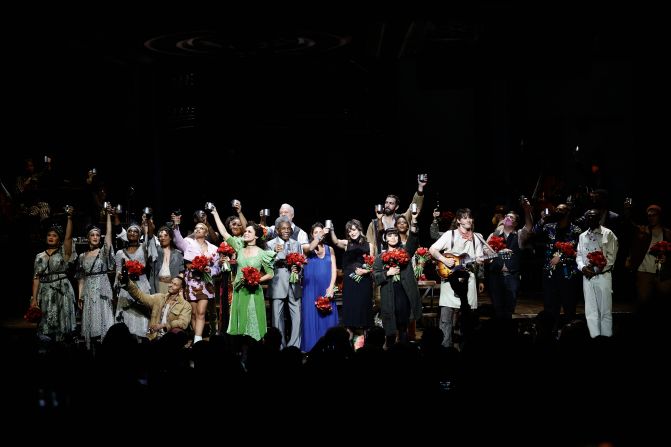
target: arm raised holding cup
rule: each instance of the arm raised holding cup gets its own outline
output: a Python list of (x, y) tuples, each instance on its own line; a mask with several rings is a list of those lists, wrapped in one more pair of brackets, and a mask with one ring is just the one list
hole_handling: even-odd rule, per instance
[(336, 235), (331, 221), (327, 219), (327, 222), (331, 223), (331, 227), (324, 227), (324, 237), (329, 237), (329, 232), (332, 244), (337, 247), (346, 250), (348, 242), (346, 239), (342, 240), (338, 239)]
[(406, 211), (402, 213), (398, 212), (400, 208), (400, 198), (393, 194), (388, 194), (383, 205), (376, 205), (375, 210), (376, 218), (371, 221), (366, 232), (366, 239), (373, 244), (373, 255), (380, 253), (383, 247), (383, 240), (382, 235), (386, 229), (394, 227), (398, 216), (403, 215), (409, 223), (411, 222), (413, 214), (418, 214), (421, 210), (424, 199), (423, 190), (428, 181), (428, 174), (419, 174), (417, 178), (418, 186), (416, 191)]
[(242, 228), (246, 228), (247, 224), (247, 220), (243, 213), (242, 212), (242, 208), (240, 200), (234, 199), (231, 202), (231, 206), (234, 213), (240, 221)]
[[(267, 229), (254, 222), (249, 222), (241, 237), (232, 237), (222, 221), (215, 207), (212, 211), (215, 222), (225, 241), (235, 249), (238, 259), (238, 269), (233, 285), (233, 296), (230, 312), (230, 319), (227, 332), (232, 335), (249, 335), (259, 341), (265, 334), (267, 329), (264, 293), (260, 285), (274, 277), (274, 259), (277, 253), (267, 250)], [(247, 305), (253, 301), (253, 306)], [(253, 319), (250, 312), (254, 313)]]

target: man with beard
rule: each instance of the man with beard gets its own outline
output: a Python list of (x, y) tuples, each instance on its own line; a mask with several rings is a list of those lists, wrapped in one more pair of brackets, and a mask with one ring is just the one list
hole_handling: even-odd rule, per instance
[(400, 204), (398, 196), (391, 194), (386, 197), (383, 209), (375, 209), (376, 218), (372, 220), (367, 229), (366, 235), (366, 239), (373, 244), (374, 251), (371, 255), (376, 255), (382, 252), (383, 244), (383, 240), (382, 236), (387, 228), (394, 228), (398, 215), (404, 215), (409, 223), (412, 218), (412, 203), (416, 204), (416, 213), (420, 212), (424, 201), (423, 190), (428, 181), (427, 177), (418, 176), (418, 187), (408, 208), (403, 214), (396, 214)]
[(579, 236), (582, 232), (581, 228), (571, 221), (570, 208), (565, 204), (558, 204), (550, 215), (544, 216), (534, 225), (532, 221), (531, 211), (532, 207), (528, 200), (522, 204), (525, 214), (525, 227), (520, 231), (519, 240), (521, 249), (528, 246), (528, 238), (532, 236), (540, 237), (545, 247), (543, 271), (543, 282), (544, 310), (554, 317), (556, 330), (560, 325), (560, 312), (562, 308), (566, 322), (570, 322), (575, 318), (577, 298), (580, 294), (580, 285), (581, 275), (576, 263), (576, 252)]
[(143, 291), (134, 282), (122, 277), (119, 284), (134, 298), (139, 302), (151, 309), (151, 316), (147, 338), (151, 340), (159, 338), (167, 332), (174, 331), (185, 331), (191, 321), (192, 309), (190, 305), (184, 298), (183, 291), (184, 293), (185, 280), (183, 276), (177, 275), (172, 278), (167, 292), (150, 294)]

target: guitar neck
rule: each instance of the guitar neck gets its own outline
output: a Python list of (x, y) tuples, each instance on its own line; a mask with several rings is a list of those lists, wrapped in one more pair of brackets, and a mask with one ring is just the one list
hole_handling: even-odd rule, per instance
[[(472, 264), (478, 260), (466, 253), (459, 255), (455, 255), (446, 253), (445, 256), (449, 258), (453, 258), (459, 260), (459, 263), (467, 265), (468, 264)], [(496, 258), (500, 256), (500, 252), (488, 255), (484, 255), (479, 259), (483, 260), (487, 260)]]

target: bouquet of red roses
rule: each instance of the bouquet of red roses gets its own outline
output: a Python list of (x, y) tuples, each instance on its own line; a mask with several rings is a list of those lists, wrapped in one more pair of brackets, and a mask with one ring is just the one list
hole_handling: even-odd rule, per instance
[(243, 275), (241, 283), (249, 289), (252, 290), (256, 288), (260, 285), (261, 275), (260, 271), (256, 267), (249, 266), (242, 268), (242, 273)]
[(327, 314), (331, 313), (333, 308), (332, 307), (331, 299), (328, 297), (322, 296), (320, 296), (316, 298), (315, 302), (315, 306), (319, 312), (323, 314)]
[[(554, 256), (559, 256), (562, 262), (567, 258), (575, 258), (577, 254), (575, 247), (573, 242), (563, 242), (559, 241), (554, 243), (554, 247), (558, 249), (558, 251), (554, 253)], [(552, 270), (556, 269), (556, 265), (552, 265)], [(567, 267), (564, 263), (564, 270), (566, 271)]]
[(661, 256), (667, 255), (671, 250), (671, 242), (665, 241), (659, 241), (652, 245), (649, 250), (649, 253), (654, 256), (659, 258)]
[(497, 253), (502, 250), (507, 248), (507, 246), (504, 238), (499, 236), (494, 235), (493, 234), (487, 242), (492, 249)]
[(423, 275), (425, 265), (431, 258), (431, 256), (428, 249), (424, 247), (419, 247), (416, 251), (414, 256), (415, 258), (416, 265), (414, 269), (414, 273), (416, 278), (421, 280), (422, 276), (426, 277)]
[[(375, 262), (375, 256), (369, 255), (363, 255), (364, 262), (361, 268), (370, 271), (372, 271), (374, 262)], [(359, 283), (363, 277), (359, 275), (354, 272), (353, 272), (348, 276), (358, 283)]]
[(568, 257), (576, 257), (576, 251), (573, 242), (563, 242), (559, 241), (554, 244), (555, 248), (556, 248), (560, 251), (556, 252), (561, 256), (562, 255)]
[[(232, 246), (225, 242), (222, 242), (216, 251), (222, 256), (226, 256), (230, 258), (236, 253), (235, 249)], [(231, 270), (230, 264), (228, 261), (224, 261), (223, 266), (223, 272), (227, 272)]]
[[(287, 266), (291, 269), (291, 267), (295, 265), (300, 269), (307, 263), (307, 259), (303, 254), (299, 253), (292, 252), (292, 253), (287, 254), (286, 259)], [(290, 280), (289, 278), (290, 283), (297, 283), (299, 279), (298, 273), (292, 271), (290, 275)]]
[(23, 317), (24, 319), (25, 320), (31, 323), (39, 323), (43, 315), (43, 314), (40, 308), (36, 306), (31, 306), (26, 312)]
[(132, 260), (127, 260), (125, 264), (130, 278), (136, 281), (138, 280), (140, 275), (144, 274), (145, 266), (138, 261)]
[[(408, 264), (410, 260), (408, 253), (402, 249), (387, 251), (380, 256), (384, 264), (384, 268), (388, 270), (393, 267), (402, 267)], [(393, 281), (396, 282), (400, 280), (400, 273), (393, 276)]]
[(315, 306), (319, 312), (325, 315), (331, 313), (333, 309), (332, 305), (332, 301), (334, 298), (335, 294), (340, 289), (335, 285), (331, 294), (326, 294), (323, 296), (318, 296), (315, 300)]
[(658, 272), (661, 270), (662, 257), (666, 257), (671, 250), (671, 242), (665, 241), (660, 241), (653, 244), (650, 248), (649, 253), (656, 257), (655, 264), (656, 264), (656, 268)]
[(194, 257), (189, 268), (191, 272), (195, 276), (199, 276), (203, 281), (207, 283), (211, 283), (212, 279), (210, 273), (210, 264), (211, 258), (203, 255), (198, 256)]
[(587, 258), (591, 265), (595, 266), (598, 270), (602, 271), (607, 264), (607, 261), (602, 251), (593, 251), (587, 254)]

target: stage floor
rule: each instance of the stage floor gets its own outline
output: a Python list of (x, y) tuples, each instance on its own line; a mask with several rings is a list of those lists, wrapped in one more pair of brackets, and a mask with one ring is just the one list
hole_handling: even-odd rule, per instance
[[(518, 299), (516, 310), (513, 316), (514, 319), (530, 319), (536, 317), (543, 308), (542, 298), (530, 298), (522, 297)], [(9, 330), (19, 330), (34, 329), (36, 324), (28, 323), (19, 316), (14, 316), (0, 319), (0, 327)], [(425, 318), (436, 320), (438, 316), (439, 309), (438, 304), (438, 290), (433, 297), (427, 295), (423, 298), (424, 312)], [(613, 302), (613, 314), (629, 314), (634, 312), (635, 306), (633, 302)], [(481, 315), (485, 318), (487, 313), (484, 311), (486, 306), (491, 306), (491, 301), (487, 293), (479, 294), (478, 303)], [(580, 302), (577, 306), (577, 318), (584, 318), (584, 303)], [(429, 321), (423, 321), (418, 324), (418, 333), (421, 333), (421, 327)], [(339, 298), (337, 302), (338, 307), (342, 306)]]

